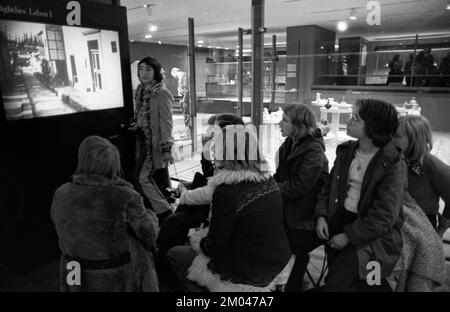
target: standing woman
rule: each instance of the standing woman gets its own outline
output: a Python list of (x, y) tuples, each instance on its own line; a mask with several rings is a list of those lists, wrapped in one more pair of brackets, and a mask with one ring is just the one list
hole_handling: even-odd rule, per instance
[(138, 75), (140, 83), (135, 94), (136, 110), (131, 130), (136, 131), (137, 139), (136, 153), (137, 161), (134, 177), (135, 183), (138, 190), (150, 203), (155, 212), (161, 217), (170, 213), (170, 205), (161, 192), (171, 186), (168, 169), (168, 165), (173, 161), (171, 151), (173, 143), (172, 130), (172, 113), (173, 97), (171, 93), (164, 84), (160, 63), (154, 58), (149, 56), (142, 59), (138, 64)]
[(308, 253), (318, 246), (308, 243), (313, 241), (311, 237), (315, 236), (314, 227), (312, 219), (318, 196), (323, 183), (323, 177), (328, 175), (328, 162), (325, 152), (325, 145), (321, 131), (317, 128), (315, 114), (305, 105), (289, 104), (283, 107), (284, 114), (280, 124), (282, 136), (287, 138), (278, 150), (278, 165), (274, 177), (277, 182), (281, 192), (283, 201), (283, 209), (285, 229), (292, 249), (296, 256), (296, 262), (286, 289), (288, 291), (300, 291), (304, 274), (309, 261)]
[[(395, 140), (396, 145), (403, 150), (408, 169), (408, 191), (425, 213), (433, 226), (441, 237), (450, 226), (450, 167), (435, 156), (430, 153), (432, 146), (432, 139), (431, 128), (427, 119), (421, 116), (416, 116), (408, 115), (400, 119), (400, 123)], [(443, 213), (438, 222), (439, 202), (441, 198), (445, 203), (445, 207)]]

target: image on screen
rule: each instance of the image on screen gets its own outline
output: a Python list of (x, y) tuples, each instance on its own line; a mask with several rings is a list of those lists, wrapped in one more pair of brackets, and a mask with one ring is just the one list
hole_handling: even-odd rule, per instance
[(13, 120), (69, 114), (80, 112), (123, 107), (121, 60), (120, 53), (118, 32), (106, 30), (5, 20), (0, 20), (0, 81), (6, 120)]

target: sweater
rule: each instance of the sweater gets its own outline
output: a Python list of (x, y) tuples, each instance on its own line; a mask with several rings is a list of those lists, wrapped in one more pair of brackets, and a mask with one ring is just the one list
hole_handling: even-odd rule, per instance
[(404, 222), (401, 231), (404, 243), (401, 257), (392, 274), (387, 279), (393, 289), (398, 292), (406, 291), (413, 292), (436, 291), (445, 283), (445, 263), (442, 243), (434, 229), (421, 209), (408, 193), (405, 193), (405, 198), (403, 202)]

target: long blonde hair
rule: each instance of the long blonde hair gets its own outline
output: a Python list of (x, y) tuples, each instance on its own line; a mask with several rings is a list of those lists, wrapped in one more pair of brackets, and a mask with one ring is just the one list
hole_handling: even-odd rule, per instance
[(408, 146), (404, 152), (405, 157), (410, 160), (416, 162), (422, 162), (425, 155), (431, 151), (433, 146), (431, 130), (431, 127), (428, 120), (425, 117), (413, 115), (401, 116), (399, 120), (399, 125), (400, 129), (403, 129), (406, 134), (409, 143)]
[(89, 174), (100, 175), (112, 179), (120, 178), (121, 172), (120, 154), (116, 147), (108, 140), (99, 136), (89, 136), (83, 140), (83, 141), (80, 145), (78, 152), (78, 165), (75, 174)]

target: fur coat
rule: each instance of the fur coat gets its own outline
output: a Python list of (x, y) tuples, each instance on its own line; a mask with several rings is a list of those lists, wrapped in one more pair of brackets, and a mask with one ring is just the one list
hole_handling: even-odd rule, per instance
[[(153, 251), (158, 230), (158, 223), (156, 215), (151, 211), (144, 208), (142, 199), (138, 193), (134, 191), (131, 185), (123, 180), (111, 180), (101, 176), (82, 174), (73, 176), (73, 182), (64, 184), (56, 190), (51, 208), (51, 218), (55, 225), (62, 254), (60, 271), (61, 291), (158, 291), (159, 289), (154, 263)], [(67, 261), (64, 256), (90, 261), (113, 259), (126, 252), (130, 253), (130, 262), (112, 268), (99, 270), (85, 269), (81, 268), (81, 286), (69, 286), (66, 282), (67, 271), (66, 267)]]
[(188, 270), (187, 278), (214, 292), (233, 291), (244, 291), (248, 292), (269, 291), (275, 290), (277, 286), (286, 284), (295, 259), (290, 249), (288, 241), (283, 228), (283, 220), (281, 194), (276, 183), (268, 173), (258, 173), (251, 171), (241, 171), (221, 170), (212, 177), (210, 183), (217, 186), (214, 191), (212, 202), (212, 215), (209, 229), (198, 230), (191, 237), (191, 246), (198, 254)]

